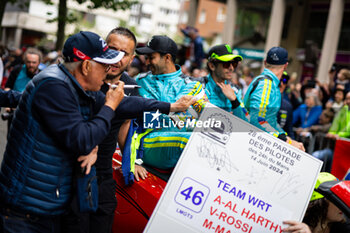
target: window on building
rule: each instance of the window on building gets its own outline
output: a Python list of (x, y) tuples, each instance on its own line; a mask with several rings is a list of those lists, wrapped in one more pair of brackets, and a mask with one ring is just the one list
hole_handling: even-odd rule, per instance
[(139, 22), (139, 17), (134, 15), (131, 15), (129, 19), (129, 24), (133, 26), (138, 24), (139, 23), (138, 20)]
[(138, 14), (140, 11), (141, 5), (139, 4), (133, 4), (131, 7), (131, 13)]
[(142, 6), (142, 13), (147, 14), (153, 14), (154, 12), (154, 8), (153, 4), (144, 3)]
[(204, 24), (206, 21), (206, 11), (203, 9), (200, 13), (198, 22), (201, 24)]
[(160, 22), (159, 21), (157, 25), (159, 29), (163, 30), (167, 30), (169, 27), (169, 25), (165, 23)]
[(185, 12), (181, 14), (179, 18), (179, 22), (183, 24), (186, 24), (188, 21), (188, 14), (189, 13)]
[(217, 12), (217, 16), (216, 19), (217, 17), (217, 22), (225, 22), (226, 16), (226, 9), (223, 5), (222, 7), (219, 7)]

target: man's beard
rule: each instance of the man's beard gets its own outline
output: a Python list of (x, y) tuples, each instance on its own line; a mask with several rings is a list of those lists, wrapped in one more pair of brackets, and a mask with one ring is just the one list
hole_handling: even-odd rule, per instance
[(107, 80), (112, 80), (121, 75), (124, 71), (122, 71), (116, 75), (107, 74), (106, 79)]
[(118, 75), (111, 75), (107, 74), (106, 79), (107, 80), (112, 80)]
[(36, 75), (37, 74), (39, 70), (37, 69), (34, 70), (34, 72), (32, 72), (27, 69), (26, 72), (28, 77), (32, 78), (32, 76), (33, 78), (35, 74)]

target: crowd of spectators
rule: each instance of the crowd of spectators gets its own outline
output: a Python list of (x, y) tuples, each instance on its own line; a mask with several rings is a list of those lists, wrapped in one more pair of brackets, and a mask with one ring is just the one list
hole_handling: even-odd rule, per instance
[[(280, 110), (278, 118), (280, 124), (292, 139), (303, 142), (307, 151), (315, 157), (324, 161), (324, 165), (323, 170), (329, 172), (331, 168), (334, 145), (334, 141), (343, 138), (350, 138), (350, 69), (346, 67), (342, 67), (333, 65), (329, 72), (329, 79), (327, 84), (321, 82), (315, 77), (304, 78), (302, 82), (299, 82), (298, 74), (294, 73), (289, 75), (285, 72), (280, 82), (280, 90), (282, 94), (282, 105), (287, 107)], [(183, 57), (177, 57), (177, 61), (181, 67), (182, 73), (186, 76), (190, 76), (192, 80), (200, 79), (209, 75), (215, 76), (215, 78), (224, 80), (236, 90), (237, 99), (242, 100), (247, 93), (247, 90), (255, 75), (249, 66), (238, 62), (243, 60), (241, 58), (227, 67), (234, 69), (233, 77), (220, 77), (218, 74), (212, 75), (217, 68), (212, 60), (207, 61), (203, 51), (201, 39), (197, 31), (193, 28), (187, 28), (181, 31), (191, 39), (192, 49), (191, 56), (187, 59)], [(1, 89), (5, 89), (12, 82), (11, 75), (18, 69), (15, 67), (30, 67), (26, 63), (26, 51), (32, 51), (34, 48), (10, 49), (0, 45), (0, 53), (1, 57), (0, 62), (0, 79)], [(148, 54), (139, 49), (139, 55), (130, 60), (126, 69), (130, 77), (135, 77), (141, 73), (147, 72), (146, 58), (142, 54)], [(44, 54), (40, 61), (36, 74), (49, 65), (60, 62), (61, 56), (60, 51), (49, 51)], [(323, 137), (322, 143), (315, 143), (317, 137)], [(171, 66), (175, 67), (175, 63)], [(182, 81), (182, 78), (177, 78)]]
[[(349, 107), (345, 102), (346, 95), (350, 90), (350, 69), (346, 67), (333, 65), (330, 70), (328, 84), (319, 82), (315, 77), (308, 77), (299, 82), (298, 74), (292, 73), (285, 84), (282, 95), (284, 101), (291, 105), (293, 110), (293, 116), (288, 117), (293, 119), (291, 125), (285, 125), (285, 129), (293, 127), (293, 133), (288, 130), (291, 138), (303, 141), (309, 153), (313, 153), (317, 149), (323, 149), (328, 146), (332, 150), (332, 143), (328, 142), (337, 138), (335, 135), (342, 137), (349, 137), (346, 132), (350, 130), (349, 122), (343, 122), (343, 128), (338, 131), (332, 133), (328, 133), (335, 119), (339, 119), (340, 112), (343, 111), (344, 118), (348, 115), (347, 110)], [(28, 48), (7, 48), (1, 45), (0, 48), (1, 59), (0, 64), (0, 71), (2, 74), (0, 78), (1, 89), (4, 89), (11, 72), (16, 66), (24, 64), (23, 55)], [(181, 67), (183, 73), (194, 78), (201, 78), (208, 75), (208, 71), (206, 65), (206, 57), (201, 48), (200, 54), (196, 59), (198, 62), (200, 55), (202, 58), (200, 63), (193, 62), (193, 58), (186, 53), (179, 52), (177, 62)], [(249, 85), (256, 75), (252, 71), (249, 66), (240, 63), (230, 80), (230, 84), (241, 90), (241, 98), (243, 99)], [(145, 63), (145, 58), (142, 54), (134, 57), (132, 62), (128, 68), (128, 74), (132, 77), (147, 71), (147, 67)], [(46, 51), (44, 54), (38, 69), (41, 70), (51, 64), (59, 62), (61, 56), (59, 51)], [(197, 30), (190, 28), (186, 28), (182, 30), (185, 36), (192, 38), (192, 43), (198, 44), (199, 36)], [(324, 145), (319, 145), (315, 146), (311, 141), (317, 134), (323, 134), (326, 139)], [(285, 114), (282, 110), (281, 115)]]

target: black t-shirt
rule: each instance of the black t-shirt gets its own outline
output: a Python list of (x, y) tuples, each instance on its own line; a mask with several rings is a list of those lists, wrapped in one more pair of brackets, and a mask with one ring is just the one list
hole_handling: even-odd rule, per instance
[[(107, 175), (112, 174), (112, 158), (116, 147), (119, 131), (121, 126), (125, 121), (125, 119), (114, 118), (111, 123), (111, 130), (107, 136), (99, 146), (98, 154), (98, 158), (95, 165), (97, 170), (98, 175)], [(128, 74), (124, 72), (121, 77), (120, 80), (129, 85), (137, 85), (136, 81), (132, 78), (128, 76)], [(138, 89), (125, 89), (124, 91), (126, 96), (139, 96)], [(106, 83), (101, 88), (101, 92), (105, 93), (108, 91), (109, 87)]]

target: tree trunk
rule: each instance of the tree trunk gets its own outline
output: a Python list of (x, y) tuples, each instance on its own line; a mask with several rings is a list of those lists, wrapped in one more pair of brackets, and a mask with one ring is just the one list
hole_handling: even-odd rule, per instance
[(65, 36), (65, 29), (67, 13), (67, 0), (59, 0), (58, 13), (58, 24), (57, 33), (56, 50), (61, 50), (63, 47)]
[(0, 2), (0, 40), (1, 42), (2, 34), (2, 29), (3, 31), (2, 22), (3, 18), (6, 5), (8, 1), (4, 1), (6, 0)]

